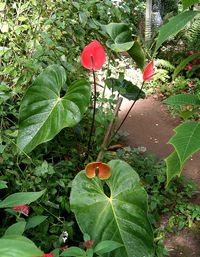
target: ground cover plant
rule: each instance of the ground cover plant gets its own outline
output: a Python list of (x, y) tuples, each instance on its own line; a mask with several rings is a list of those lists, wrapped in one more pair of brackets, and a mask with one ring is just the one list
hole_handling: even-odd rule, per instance
[[(197, 206), (181, 205), (182, 198), (192, 196), (192, 188), (180, 180), (174, 184), (170, 181), (179, 171), (170, 173), (168, 164), (167, 179), (168, 189), (165, 189), (166, 180), (164, 174), (145, 173), (132, 162), (132, 151), (127, 159), (120, 151), (116, 158), (106, 160), (105, 152), (110, 143), (116, 140), (116, 134), (138, 99), (145, 96), (143, 89), (146, 83), (155, 77), (154, 60), (146, 61), (146, 51), (136, 33), (127, 23), (121, 22), (121, 18), (127, 16), (123, 6), (119, 8), (107, 0), (104, 6), (100, 1), (61, 1), (44, 3), (32, 1), (16, 3), (12, 2), (0, 2), (1, 26), (1, 71), (0, 94), (1, 112), (0, 161), (1, 168), (0, 187), (2, 192), (0, 204), (2, 221), (0, 250), (1, 256), (41, 256), (45, 257), (68, 256), (163, 256), (166, 252), (161, 241), (162, 237), (156, 229), (160, 209), (164, 208), (166, 212), (172, 211), (172, 201), (177, 207), (172, 216), (171, 223), (179, 228), (199, 219)], [(143, 82), (140, 88), (122, 77), (113, 78), (110, 73), (109, 66), (104, 65), (106, 56), (111, 63), (125, 51), (141, 71)], [(174, 18), (171, 23), (183, 18), (184, 22), (176, 30), (166, 34), (166, 27), (160, 30), (154, 54), (172, 33), (176, 33), (198, 13), (186, 11)], [(97, 84), (96, 75), (101, 67), (106, 73), (106, 85), (118, 94), (106, 100), (105, 94), (100, 100)], [(133, 104), (121, 124), (115, 130), (113, 125), (119, 108), (120, 95), (132, 100)], [(195, 53), (174, 70), (180, 72), (182, 68), (197, 57), (199, 53)], [(183, 216), (177, 222), (173, 217), (182, 212)], [(140, 154), (137, 153), (137, 162), (140, 167)], [(159, 166), (155, 172), (164, 170), (163, 166)], [(165, 194), (172, 196), (169, 203)], [(181, 161), (178, 150), (176, 160)], [(109, 15), (105, 15), (109, 9)], [(164, 206), (162, 200), (166, 201)]]

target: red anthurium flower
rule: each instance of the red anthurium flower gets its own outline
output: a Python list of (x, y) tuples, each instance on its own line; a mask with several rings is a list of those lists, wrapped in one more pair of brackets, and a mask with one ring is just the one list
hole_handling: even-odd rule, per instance
[(86, 175), (88, 178), (92, 178), (96, 176), (97, 174), (99, 178), (103, 180), (108, 179), (111, 175), (111, 169), (107, 164), (100, 162), (92, 162), (87, 165), (85, 169)]
[(150, 81), (153, 77), (155, 75), (154, 68), (154, 60), (151, 60), (144, 69), (143, 74), (143, 80), (146, 81)]
[(26, 216), (28, 216), (29, 212), (29, 206), (27, 205), (16, 205), (18, 206), (14, 206), (13, 209), (15, 212), (19, 212), (25, 215)]
[(42, 256), (43, 257), (53, 257), (55, 255), (52, 253), (47, 253)]
[(85, 47), (81, 55), (81, 62), (83, 66), (87, 69), (91, 69), (95, 71), (101, 69), (105, 61), (106, 57), (105, 51), (102, 45), (96, 40), (93, 41)]

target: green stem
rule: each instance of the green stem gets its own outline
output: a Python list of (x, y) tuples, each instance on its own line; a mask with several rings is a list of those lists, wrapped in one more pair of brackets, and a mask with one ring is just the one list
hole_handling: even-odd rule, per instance
[[(97, 99), (96, 95), (97, 91), (96, 79), (94, 69), (92, 71), (93, 75), (94, 91), (93, 107), (92, 123), (91, 125), (88, 144), (87, 150), (87, 154), (89, 154), (91, 144), (91, 140), (94, 127), (95, 116), (96, 112), (96, 99), (97, 101), (96, 97)], [(92, 61), (93, 63), (93, 59), (91, 56)]]
[(144, 86), (144, 82), (143, 80), (142, 85), (133, 103), (127, 112), (125, 116), (116, 130), (113, 135), (109, 144), (110, 144), (112, 140), (118, 132), (124, 123), (130, 112), (136, 103), (140, 96), (142, 92), (142, 90)]

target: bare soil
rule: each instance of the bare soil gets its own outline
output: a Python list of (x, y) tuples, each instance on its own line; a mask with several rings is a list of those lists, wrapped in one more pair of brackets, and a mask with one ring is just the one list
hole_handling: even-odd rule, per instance
[[(143, 147), (147, 152), (152, 153), (161, 158), (165, 158), (173, 151), (173, 147), (167, 143), (174, 133), (173, 129), (182, 122), (180, 121), (182, 120), (172, 117), (165, 106), (158, 101), (156, 96), (152, 96), (143, 100), (138, 100), (130, 114), (121, 129), (129, 134), (125, 139), (125, 144), (134, 147)], [(172, 234), (166, 241), (166, 245), (170, 253), (169, 257), (200, 257), (200, 229), (186, 229), (176, 234)], [(183, 175), (192, 180), (197, 184), (198, 190), (200, 190), (200, 152), (190, 157), (183, 171)], [(119, 115), (120, 119), (122, 119), (132, 103), (124, 98)], [(200, 204), (200, 194), (196, 194), (193, 203)]]

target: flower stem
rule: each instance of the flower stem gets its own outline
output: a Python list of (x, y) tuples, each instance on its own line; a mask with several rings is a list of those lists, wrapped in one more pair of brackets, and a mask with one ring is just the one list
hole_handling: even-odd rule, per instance
[(97, 94), (97, 90), (96, 79), (94, 69), (92, 70), (93, 76), (94, 92), (93, 105), (93, 109), (92, 122), (90, 130), (88, 145), (87, 149), (87, 153), (89, 154), (91, 143), (92, 134), (94, 129), (94, 123), (95, 119), (96, 107)]
[(144, 82), (143, 80), (142, 85), (133, 103), (127, 112), (125, 116), (116, 130), (113, 135), (109, 144), (110, 144), (112, 140), (118, 132), (124, 123), (128, 116), (130, 112), (136, 103), (140, 96), (142, 92), (142, 90), (144, 86)]

